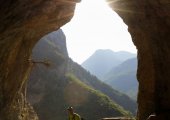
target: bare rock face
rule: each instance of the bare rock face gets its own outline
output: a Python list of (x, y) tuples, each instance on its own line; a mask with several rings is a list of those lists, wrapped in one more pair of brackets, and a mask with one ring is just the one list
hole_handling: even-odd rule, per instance
[(79, 0), (14, 0), (0, 0), (0, 25), (1, 23), (0, 30), (0, 120), (33, 120), (37, 119), (36, 114), (30, 117), (33, 113), (32, 109), (25, 99), (26, 93), (26, 81), (31, 69), (32, 62), (29, 59), (32, 49), (34, 45), (41, 37), (50, 32), (56, 30), (61, 26), (66, 23), (72, 18), (76, 2)]
[[(133, 41), (136, 46), (138, 50), (138, 60), (139, 64), (137, 77), (139, 82), (138, 107), (138, 120), (144, 120), (152, 113), (160, 114), (170, 112), (170, 86), (169, 88), (170, 82), (170, 44), (169, 39), (170, 41), (170, 1), (168, 0), (113, 0), (109, 0), (111, 6), (120, 16), (128, 26), (128, 29), (132, 37)], [(163, 116), (161, 120), (165, 120)]]

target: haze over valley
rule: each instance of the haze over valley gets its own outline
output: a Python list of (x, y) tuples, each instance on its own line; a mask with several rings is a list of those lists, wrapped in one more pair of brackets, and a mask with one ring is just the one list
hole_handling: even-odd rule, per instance
[(137, 61), (136, 54), (125, 51), (113, 52), (113, 51), (108, 49), (104, 50), (100, 50), (102, 49), (98, 50), (93, 54), (85, 61), (82, 64), (83, 68), (84, 68), (94, 75), (96, 76), (102, 81), (106, 83), (111, 86), (115, 89), (126, 94), (132, 98), (132, 99), (137, 100), (138, 84), (136, 77), (137, 65)]

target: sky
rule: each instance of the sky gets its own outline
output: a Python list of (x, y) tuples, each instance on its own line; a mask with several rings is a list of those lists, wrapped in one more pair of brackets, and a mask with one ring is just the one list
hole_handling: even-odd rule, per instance
[(117, 51), (128, 51), (134, 53), (136, 53), (136, 48), (133, 44), (131, 38), (131, 37), (127, 30), (127, 27), (119, 16), (112, 10), (111, 9), (104, 0), (82, 0), (82, 2), (77, 4), (74, 16), (70, 22), (65, 25), (61, 28), (64, 32), (66, 36), (67, 47), (69, 55), (74, 61), (80, 64), (86, 60), (89, 57), (98, 49), (110, 49), (116, 52)]

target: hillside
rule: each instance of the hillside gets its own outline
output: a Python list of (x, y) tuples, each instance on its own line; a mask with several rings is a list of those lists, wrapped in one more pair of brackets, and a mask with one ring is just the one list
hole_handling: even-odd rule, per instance
[(82, 67), (89, 71), (94, 75), (95, 75), (101, 80), (103, 80), (103, 76), (111, 70), (111, 68), (112, 68), (120, 64), (124, 61), (128, 59), (136, 56), (137, 55), (127, 52), (123, 51), (117, 52), (112, 52), (114, 51), (107, 49), (109, 50), (98, 50), (85, 61), (82, 63)]
[(114, 103), (105, 95), (89, 87), (81, 82), (77, 78), (72, 75), (62, 76), (59, 77), (56, 73), (51, 72), (47, 72), (50, 70), (44, 70), (43, 67), (35, 73), (39, 75), (37, 77), (39, 81), (33, 81), (32, 79), (32, 84), (28, 85), (31, 87), (31, 91), (29, 93), (29, 100), (33, 105), (40, 119), (41, 120), (58, 120), (67, 119), (67, 112), (66, 108), (69, 106), (73, 106), (80, 115), (89, 120), (99, 119), (108, 116), (124, 116), (129, 114), (128, 112), (124, 110), (118, 105)]
[[(64, 109), (69, 106), (73, 106), (77, 109), (75, 110), (86, 119), (91, 120), (99, 119), (104, 117), (115, 116), (122, 116), (130, 114), (126, 111), (119, 105), (101, 92), (96, 90), (92, 87), (80, 81), (79, 78), (72, 74), (67, 74), (68, 70), (67, 64), (69, 60), (68, 57), (65, 38), (63, 33), (60, 29), (58, 32), (54, 32), (47, 36), (46, 36), (40, 40), (33, 50), (32, 61), (34, 61), (32, 73), (31, 73), (28, 84), (28, 89), (27, 98), (34, 107), (40, 119), (41, 120), (57, 120), (55, 119), (61, 120), (67, 118), (67, 111)], [(44, 64), (48, 62), (48, 65)]]
[(110, 85), (117, 90), (122, 92), (128, 95), (135, 100), (137, 100), (138, 84), (136, 77), (137, 65), (137, 59), (135, 58), (131, 58), (133, 59), (129, 59), (124, 62), (116, 67), (115, 67), (105, 75), (105, 80), (103, 81)]
[(108, 96), (114, 101), (123, 107), (127, 110), (131, 111), (134, 115), (136, 112), (137, 106), (136, 102), (131, 99), (126, 95), (119, 92), (113, 89), (112, 87), (101, 81), (95, 76), (91, 74), (91, 73), (84, 69), (78, 64), (74, 62), (70, 59), (68, 63), (68, 73), (69, 71), (72, 75), (73, 74), (83, 82), (89, 86), (90, 86), (95, 89), (107, 95)]

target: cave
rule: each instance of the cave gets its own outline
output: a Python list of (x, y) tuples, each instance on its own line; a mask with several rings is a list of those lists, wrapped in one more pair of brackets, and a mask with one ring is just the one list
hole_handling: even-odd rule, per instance
[[(27, 78), (30, 72), (32, 64), (30, 58), (32, 49), (37, 41), (44, 35), (58, 29), (65, 24), (70, 21), (70, 20), (74, 14), (75, 5), (80, 0), (47, 0), (49, 1), (39, 0), (37, 1), (31, 0), (0, 0), (0, 16), (1, 14), (0, 23), (1, 23), (0, 30), (0, 86), (0, 119), (5, 120), (38, 120), (37, 116), (33, 109), (26, 100), (26, 92)], [(169, 79), (170, 77), (170, 41), (170, 12), (170, 1), (166, 0), (127, 0), (129, 1), (121, 0), (106, 0), (115, 12), (123, 19), (124, 23), (128, 26), (128, 30), (132, 37), (133, 42), (138, 51), (138, 66), (137, 77), (139, 82), (138, 105), (138, 109), (137, 120), (145, 120), (151, 113), (156, 113), (159, 120), (165, 120), (169, 119), (170, 105), (170, 91), (169, 87), (170, 83)]]

